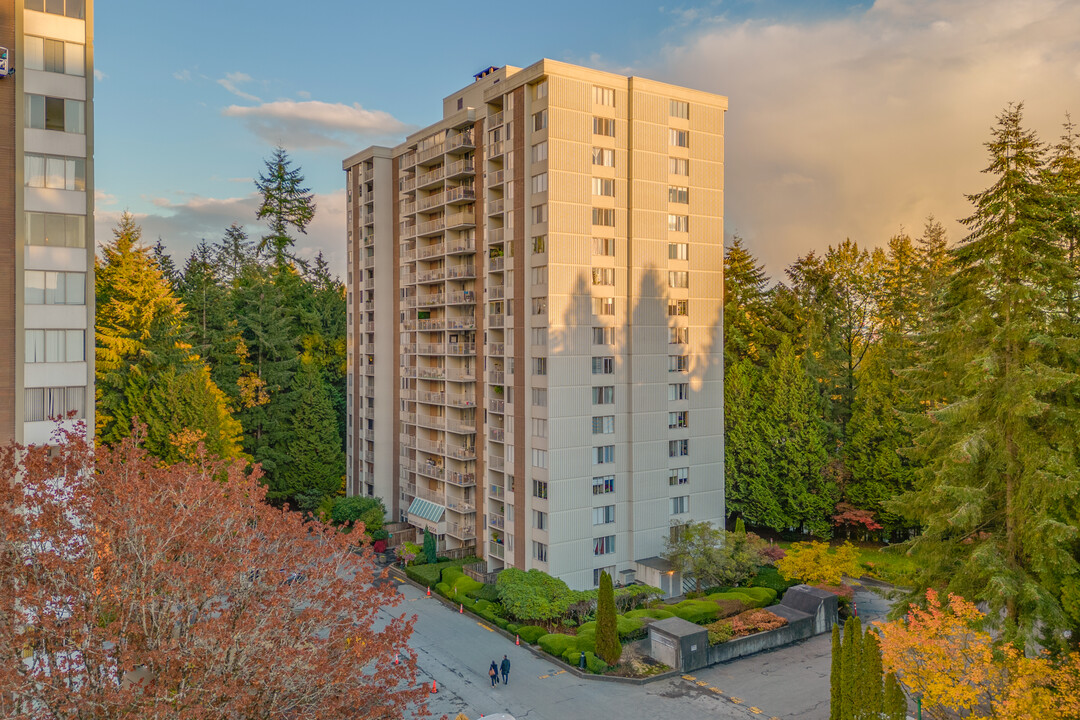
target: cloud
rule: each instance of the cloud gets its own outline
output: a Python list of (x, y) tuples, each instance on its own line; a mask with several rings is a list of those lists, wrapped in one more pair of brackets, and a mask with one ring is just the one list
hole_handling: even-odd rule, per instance
[(93, 72), (94, 72), (94, 79), (99, 82), (104, 80), (109, 76), (97, 68), (95, 68)]
[(241, 90), (238, 85), (254, 81), (251, 76), (245, 73), (238, 72), (226, 73), (226, 76), (217, 80), (217, 83), (231, 93), (243, 99), (255, 102), (261, 102), (260, 98), (254, 95)]
[(728, 234), (737, 230), (765, 262), (774, 278), (799, 255), (851, 237), (862, 245), (879, 245), (903, 226), (917, 234), (929, 212), (945, 222), (954, 241), (964, 236), (956, 220), (971, 213), (963, 194), (983, 190), (992, 180), (979, 172), (988, 164), (984, 144), (997, 115), (1010, 101), (1026, 101), (1026, 122), (1046, 140), (1056, 140), (1066, 111), (1080, 112), (1080, 93), (1076, 92), (1080, 55), (1080, 4), (1063, 0), (878, 0), (873, 6), (830, 19), (709, 24), (668, 47), (652, 67), (637, 67), (637, 73), (729, 96), (730, 107), (725, 120), (725, 217)]
[(188, 82), (192, 79), (192, 75), (190, 69), (184, 69), (173, 73), (173, 77), (177, 80), (183, 82)]
[(365, 109), (359, 104), (350, 105), (317, 101), (278, 100), (252, 107), (233, 105), (223, 109), (224, 116), (239, 118), (261, 139), (271, 144), (280, 143), (290, 148), (305, 149), (328, 147), (352, 147), (357, 139), (366, 140), (399, 137), (412, 129), (386, 112)]
[[(255, 192), (247, 196), (219, 198), (192, 196), (177, 200), (154, 197), (151, 201), (155, 208), (152, 212), (133, 213), (137, 223), (142, 227), (142, 238), (149, 246), (161, 238), (177, 266), (182, 268), (189, 254), (202, 239), (212, 244), (223, 237), (225, 229), (234, 222), (243, 224), (252, 240), (257, 239), (265, 228), (254, 218), (261, 199)], [(345, 192), (341, 191), (316, 195), (316, 214), (305, 235), (299, 235), (295, 249), (300, 258), (312, 258), (322, 250), (333, 272), (344, 278), (346, 267), (346, 217)], [(95, 213), (96, 242), (100, 245), (111, 240), (122, 211), (117, 209), (103, 210), (99, 208)]]
[(116, 196), (108, 193), (100, 188), (95, 188), (94, 195), (95, 205), (96, 209), (102, 206), (110, 206), (115, 204), (117, 200)]

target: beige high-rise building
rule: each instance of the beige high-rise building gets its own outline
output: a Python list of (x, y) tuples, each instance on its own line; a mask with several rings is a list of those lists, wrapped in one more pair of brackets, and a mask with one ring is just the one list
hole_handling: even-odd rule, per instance
[(490, 568), (540, 568), (579, 589), (594, 587), (604, 569), (619, 583), (637, 579), (677, 592), (658, 557), (674, 525), (724, 519), (722, 277), (723, 229), (723, 129), (727, 98), (667, 84), (544, 60), (526, 68), (490, 68), (443, 101), (443, 118), (392, 148), (372, 147), (347, 159), (349, 363), (348, 400), (348, 492), (383, 497), (392, 518), (435, 533), (443, 552), (474, 550)]
[(7, 180), (0, 190), (0, 442), (49, 443), (57, 417), (74, 413), (74, 421), (85, 421), (92, 437), (94, 417), (93, 356), (94, 341), (93, 142), (93, 0), (0, 0), (0, 44), (6, 52), (7, 71), (0, 78), (0, 176)]

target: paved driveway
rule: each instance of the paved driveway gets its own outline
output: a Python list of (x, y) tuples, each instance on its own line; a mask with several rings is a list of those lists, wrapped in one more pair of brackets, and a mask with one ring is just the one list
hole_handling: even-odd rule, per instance
[[(654, 720), (659, 717), (736, 719), (740, 718), (816, 720), (828, 718), (830, 637), (825, 635), (782, 648), (696, 672), (689, 676), (637, 686), (579, 678), (560, 669), (544, 655), (539, 657), (525, 647), (517, 647), (467, 613), (461, 615), (407, 583), (399, 586), (404, 602), (392, 612), (418, 616), (411, 645), (417, 653), (419, 678), (430, 687), (433, 678), (438, 684), (439, 694), (429, 696), (429, 709), (435, 717), (463, 712), (473, 719), (500, 711), (531, 720)], [(492, 660), (501, 661), (505, 653), (511, 661), (510, 683), (492, 688), (486, 671)], [(881, 599), (859, 591), (857, 595), (861, 616), (884, 612), (888, 607)]]

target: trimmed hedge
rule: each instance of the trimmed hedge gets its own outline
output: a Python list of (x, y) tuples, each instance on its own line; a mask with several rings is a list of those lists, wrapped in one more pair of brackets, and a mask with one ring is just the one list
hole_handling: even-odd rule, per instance
[(586, 666), (589, 671), (594, 674), (602, 674), (607, 671), (609, 667), (603, 660), (598, 657), (592, 651), (586, 651)]
[(675, 616), (696, 624), (704, 624), (717, 620), (720, 610), (716, 602), (709, 600), (686, 600), (668, 607)]
[(507, 623), (505, 629), (509, 632), (518, 635), (519, 633), (519, 626), (513, 623)]
[(572, 648), (576, 648), (577, 638), (574, 636), (558, 633), (551, 633), (543, 636), (538, 639), (538, 643), (542, 650), (556, 657), (562, 657), (566, 651)]
[(757, 607), (763, 608), (776, 603), (778, 592), (770, 587), (748, 587), (738, 591), (752, 597), (757, 603)]
[(647, 608), (634, 610), (626, 613), (624, 617), (631, 618), (649, 618), (659, 620), (669, 618), (675, 615), (671, 612), (656, 608), (651, 609)]
[(616, 615), (617, 628), (617, 632), (620, 638), (638, 634), (644, 629), (645, 625), (644, 619), (636, 618), (629, 618), (623, 615)]
[(450, 597), (451, 591), (450, 587), (445, 583), (440, 582), (435, 585), (435, 591), (441, 595), (448, 598)]
[(406, 576), (421, 585), (434, 588), (442, 579), (442, 571), (447, 568), (460, 568), (464, 566), (484, 562), (477, 557), (470, 557), (457, 560), (450, 560), (439, 562), (435, 564), (428, 564), (405, 567)]
[(541, 637), (548, 634), (548, 630), (544, 627), (532, 625), (517, 626), (516, 632), (522, 640), (530, 644), (536, 644)]

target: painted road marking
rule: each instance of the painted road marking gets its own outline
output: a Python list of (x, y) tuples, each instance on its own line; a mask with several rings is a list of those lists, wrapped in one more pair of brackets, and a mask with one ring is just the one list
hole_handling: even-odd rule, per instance
[(782, 719), (776, 716), (774, 716), (769, 719), (771, 720), (780, 720)]
[(740, 704), (744, 701), (742, 699), (734, 696), (729, 696), (729, 700), (734, 703), (736, 704)]
[(550, 675), (547, 674), (539, 676), (539, 679), (546, 679), (550, 677)]
[(395, 577), (395, 578), (393, 579), (402, 584), (404, 584), (404, 580)]
[(708, 685), (709, 684), (705, 681), (697, 681), (696, 684), (701, 687), (707, 687)]
[(696, 677), (691, 675), (683, 675), (682, 678), (688, 680), (692, 681), (696, 680)]
[(483, 628), (489, 631), (489, 632), (493, 632), (492, 628), (482, 623), (478, 622), (477, 623), (478, 625)]
[(748, 709), (754, 714), (762, 714), (762, 712), (759, 708), (752, 706)]
[(718, 688), (714, 687), (711, 687), (708, 689), (718, 694), (723, 694), (723, 691)]

